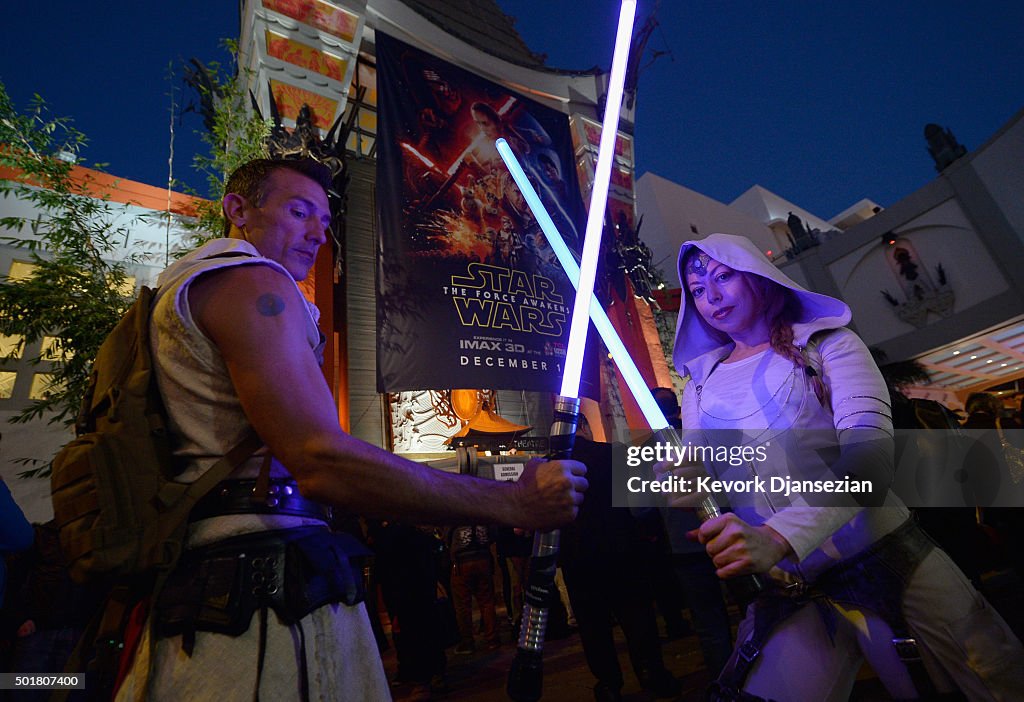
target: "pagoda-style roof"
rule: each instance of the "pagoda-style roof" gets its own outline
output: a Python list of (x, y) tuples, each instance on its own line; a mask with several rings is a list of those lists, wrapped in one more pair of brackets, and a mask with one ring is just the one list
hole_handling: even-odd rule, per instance
[(495, 0), (403, 0), (404, 4), (450, 34), (483, 51), (510, 63), (536, 69), (543, 69), (546, 56), (532, 52), (514, 28), (514, 19), (503, 12)]

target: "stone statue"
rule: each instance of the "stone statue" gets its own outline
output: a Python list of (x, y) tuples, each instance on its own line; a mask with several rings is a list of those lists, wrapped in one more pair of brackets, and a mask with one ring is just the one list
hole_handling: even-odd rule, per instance
[(940, 173), (956, 160), (967, 153), (966, 148), (958, 142), (953, 134), (948, 128), (944, 129), (937, 124), (927, 124), (924, 130), (924, 135), (928, 145), (927, 148), (935, 163), (936, 170)]
[(809, 234), (802, 221), (798, 216), (791, 212), (788, 212), (787, 225), (795, 241), (798, 242), (807, 238)]

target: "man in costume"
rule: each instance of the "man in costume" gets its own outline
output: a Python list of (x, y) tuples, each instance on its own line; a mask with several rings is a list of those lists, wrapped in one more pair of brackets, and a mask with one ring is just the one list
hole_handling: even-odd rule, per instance
[(571, 521), (586, 487), (585, 470), (577, 461), (530, 462), (518, 483), (499, 483), (435, 471), (353, 438), (340, 429), (335, 405), (316, 360), (323, 339), (317, 328), (318, 311), (304, 299), (295, 283), (306, 278), (330, 225), (328, 169), (312, 161), (257, 160), (241, 166), (229, 179), (223, 203), (228, 233), (175, 262), (161, 276), (150, 331), (157, 377), (184, 468), (177, 480), (192, 483), (254, 429), (265, 446), (196, 505), (180, 564), (157, 597), (116, 699), (245, 699), (389, 699), (388, 686), (364, 608), (360, 606), (361, 570), (348, 562), (359, 547), (327, 530), (323, 505), (372, 517), (396, 516), (409, 523), (496, 523), (546, 529)]

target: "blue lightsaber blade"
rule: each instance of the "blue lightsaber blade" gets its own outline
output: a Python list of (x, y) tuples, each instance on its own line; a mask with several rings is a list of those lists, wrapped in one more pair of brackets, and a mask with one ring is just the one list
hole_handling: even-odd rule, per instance
[[(591, 319), (602, 338), (629, 389), (654, 433), (654, 440), (681, 448), (682, 442), (675, 430), (669, 425), (641, 374), (622, 342), (596, 297), (591, 293), (589, 310)], [(498, 151), (571, 282), (578, 288), (580, 269), (533, 186), (509, 146), (502, 138), (496, 142)], [(758, 575), (730, 579), (729, 583), (739, 601), (747, 601), (763, 590), (764, 584)], [(696, 511), (702, 522), (722, 515), (720, 507), (711, 495), (702, 500)]]
[[(636, 9), (636, 0), (622, 0), (620, 9), (601, 136), (585, 236), (560, 393), (555, 402), (554, 419), (549, 436), (551, 458), (571, 458), (579, 410), (579, 387), (589, 321), (589, 309), (593, 291), (615, 144), (617, 135), (630, 42)], [(560, 536), (559, 530), (536, 533), (528, 581), (524, 594), (523, 618), (516, 657), (510, 670), (506, 691), (515, 702), (535, 702), (541, 698), (543, 675), (541, 654), (547, 622), (547, 603), (554, 592), (553, 586)]]
[[(669, 428), (668, 423), (635, 363), (629, 354), (597, 298), (591, 292), (589, 308), (590, 317), (650, 427), (655, 430)], [(570, 281), (579, 290), (580, 268), (518, 161), (505, 140), (500, 138), (496, 143), (498, 151), (519, 188)]]
[(621, 5), (601, 135), (580, 264), (580, 277), (574, 304), (563, 379), (560, 395), (567, 397), (578, 397), (578, 393), (589, 318), (588, 309), (594, 286), (605, 216), (610, 178), (614, 157), (629, 49), (636, 8), (636, 0), (623, 0)]

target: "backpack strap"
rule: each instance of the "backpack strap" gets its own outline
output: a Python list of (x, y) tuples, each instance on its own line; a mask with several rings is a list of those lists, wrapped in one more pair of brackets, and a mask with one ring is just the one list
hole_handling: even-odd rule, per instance
[[(755, 662), (760, 656), (763, 648), (772, 633), (778, 625), (801, 608), (807, 602), (776, 595), (760, 597), (754, 605), (754, 622), (753, 631), (748, 640), (738, 645), (716, 680), (712, 682), (708, 689), (708, 699), (714, 702), (730, 700), (744, 700), (742, 688)], [(761, 698), (751, 696), (747, 699), (765, 701)]]
[(197, 499), (211, 489), (217, 483), (224, 479), (244, 461), (250, 457), (264, 445), (255, 429), (250, 429), (249, 433), (245, 436), (241, 442), (232, 449), (198, 479), (193, 484), (186, 499)]
[[(185, 493), (181, 494), (176, 517), (161, 528), (160, 537), (165, 545), (167, 559), (163, 567), (158, 568), (152, 588), (148, 594), (150, 606), (156, 602), (174, 566), (177, 562), (184, 544), (184, 531), (187, 527), (187, 518), (193, 506), (242, 463), (264, 445), (254, 428), (249, 433), (232, 449), (192, 484), (172, 484), (182, 486)], [(156, 638), (150, 630), (149, 643), (148, 668), (144, 684), (144, 695), (148, 697), (153, 675)], [(126, 620), (123, 614), (117, 624), (117, 636), (107, 636), (109, 640), (119, 642), (123, 652), (123, 637)], [(108, 625), (115, 625), (114, 619), (105, 613), (104, 617)], [(104, 637), (101, 622), (100, 641)], [(180, 538), (173, 538), (177, 532)]]
[(175, 518), (167, 520), (161, 527), (158, 537), (168, 550), (165, 556), (163, 565), (167, 568), (173, 567), (179, 557), (183, 544), (183, 538), (175, 539), (174, 535), (186, 526), (188, 515), (197, 502), (242, 463), (263, 446), (263, 442), (253, 428), (241, 441), (194, 482), (190, 484), (170, 482), (160, 491), (158, 498), (166, 504), (176, 504)]

